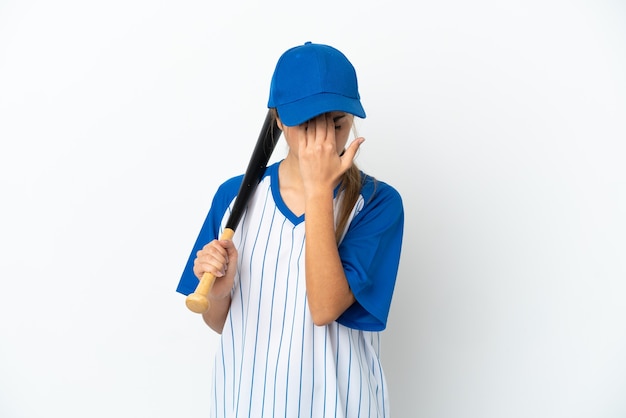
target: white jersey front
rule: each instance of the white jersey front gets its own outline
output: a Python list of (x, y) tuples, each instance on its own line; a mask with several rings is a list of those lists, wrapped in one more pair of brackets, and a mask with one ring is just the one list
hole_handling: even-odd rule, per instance
[[(327, 417), (348, 418), (389, 417), (389, 412), (386, 382), (380, 362), (380, 332), (357, 329), (334, 322), (325, 326), (317, 326), (313, 323), (307, 303), (305, 279), (305, 225), (303, 216), (296, 217), (286, 206), (279, 195), (277, 165), (268, 168), (232, 239), (239, 253), (237, 273), (232, 293), (232, 302), (215, 359), (211, 416), (215, 418), (270, 417)], [(356, 217), (366, 204), (362, 195), (351, 217)], [(229, 209), (222, 210), (220, 230), (224, 228)], [(354, 296), (359, 300), (358, 290)]]

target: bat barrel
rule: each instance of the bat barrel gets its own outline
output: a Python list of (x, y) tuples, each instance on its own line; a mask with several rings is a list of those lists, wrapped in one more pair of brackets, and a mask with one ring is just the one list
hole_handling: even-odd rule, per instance
[(246, 170), (229, 218), (225, 227), (235, 230), (243, 214), (245, 208), (250, 198), (263, 175), (270, 157), (281, 134), (281, 132), (271, 112), (268, 110), (260, 133)]

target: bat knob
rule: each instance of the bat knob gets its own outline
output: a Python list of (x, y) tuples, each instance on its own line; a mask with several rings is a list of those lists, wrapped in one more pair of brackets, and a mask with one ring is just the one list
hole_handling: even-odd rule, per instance
[(198, 313), (202, 313), (206, 312), (209, 308), (209, 302), (207, 297), (197, 293), (193, 293), (188, 295), (186, 299), (186, 306), (193, 312)]

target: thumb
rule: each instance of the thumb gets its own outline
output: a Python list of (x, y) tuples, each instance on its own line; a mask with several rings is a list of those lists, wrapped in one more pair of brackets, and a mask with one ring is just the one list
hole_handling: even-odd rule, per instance
[(344, 152), (341, 157), (343, 164), (351, 165), (354, 159), (357, 152), (361, 145), (365, 140), (362, 136), (354, 140), (348, 147)]

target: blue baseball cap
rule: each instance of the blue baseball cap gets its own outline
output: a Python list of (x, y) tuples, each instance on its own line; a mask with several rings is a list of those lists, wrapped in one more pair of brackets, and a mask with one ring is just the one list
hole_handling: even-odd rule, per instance
[(303, 45), (294, 47), (286, 51), (278, 60), (271, 82), (268, 108), (276, 108), (282, 122), (288, 126), (296, 126), (321, 114), (333, 111), (343, 111), (362, 118), (367, 117), (361, 104), (356, 73), (353, 66), (343, 53), (331, 46), (307, 42)]

